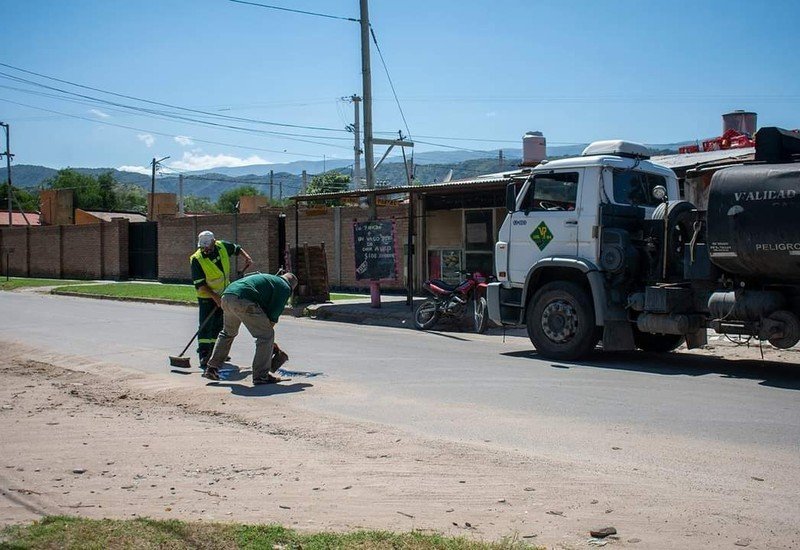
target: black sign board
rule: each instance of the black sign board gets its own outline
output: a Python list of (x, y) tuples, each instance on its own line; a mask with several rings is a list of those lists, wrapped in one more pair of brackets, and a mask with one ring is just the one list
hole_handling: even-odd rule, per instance
[(356, 280), (369, 280), (392, 279), (397, 279), (395, 239), (394, 235), (395, 229), (393, 221), (354, 222), (354, 244)]

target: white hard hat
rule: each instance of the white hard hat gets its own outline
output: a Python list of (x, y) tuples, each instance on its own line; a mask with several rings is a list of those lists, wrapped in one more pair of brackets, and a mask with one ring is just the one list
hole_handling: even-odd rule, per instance
[(210, 231), (202, 231), (198, 236), (197, 244), (198, 248), (205, 248), (209, 246), (214, 243), (215, 239), (214, 234)]

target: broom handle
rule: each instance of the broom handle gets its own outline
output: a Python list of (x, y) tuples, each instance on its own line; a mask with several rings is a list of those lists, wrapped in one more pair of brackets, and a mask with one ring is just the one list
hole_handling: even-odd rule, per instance
[(193, 336), (191, 340), (188, 342), (186, 346), (180, 354), (179, 357), (183, 356), (202, 330), (210, 320), (218, 308), (215, 304), (214, 309), (209, 313)]

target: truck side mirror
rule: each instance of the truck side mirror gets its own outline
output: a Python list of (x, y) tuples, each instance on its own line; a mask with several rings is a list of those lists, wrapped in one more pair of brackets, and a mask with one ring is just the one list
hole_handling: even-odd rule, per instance
[(507, 211), (511, 213), (516, 211), (516, 188), (514, 183), (509, 183), (506, 188), (506, 205)]

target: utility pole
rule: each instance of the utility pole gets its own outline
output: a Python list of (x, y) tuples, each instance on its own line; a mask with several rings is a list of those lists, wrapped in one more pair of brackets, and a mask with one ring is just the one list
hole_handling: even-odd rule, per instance
[[(14, 156), (10, 151), (10, 124), (0, 122), (0, 125), (5, 129), (6, 139), (6, 150), (4, 154), (6, 156), (7, 162), (8, 208), (8, 224), (10, 228), (12, 226), (13, 200), (14, 202), (11, 172), (11, 160)], [(21, 204), (18, 203), (17, 205), (23, 218), (27, 225), (31, 225), (27, 217)], [(0, 156), (4, 155), (0, 152)]]
[(504, 160), (503, 151), (501, 148), (499, 151), (499, 156), (498, 160), (499, 164), (499, 171), (503, 171), (504, 169)]
[(307, 189), (307, 171), (303, 169), (302, 174), (301, 194), (305, 194)]
[(274, 171), (270, 170), (269, 184), (269, 188), (270, 190), (269, 195), (270, 205), (272, 205), (274, 196)]
[(360, 107), (361, 97), (353, 94), (350, 99), (354, 105), (354, 122), (353, 126), (354, 140), (354, 166), (353, 170), (354, 188), (357, 189), (361, 188), (361, 157), (362, 151), (360, 143)]
[[(373, 141), (372, 108), (371, 71), (370, 56), (370, 30), (368, 8), (368, 0), (360, 0), (360, 18), (362, 65), (362, 91), (364, 115), (364, 149), (366, 169), (366, 188), (373, 191), (375, 185), (374, 164)], [(369, 217), (373, 220), (377, 218), (377, 211), (375, 195), (370, 193), (369, 200)]]
[(279, 201), (283, 201), (283, 180), (279, 181)]
[(167, 156), (160, 159), (153, 158), (151, 164), (152, 169), (151, 174), (151, 187), (150, 202), (148, 212), (148, 220), (155, 220), (153, 209), (154, 211), (155, 201), (154, 197), (155, 193), (155, 182), (156, 172), (157, 168), (161, 162), (169, 158), (171, 158)]
[(179, 194), (179, 200), (178, 204), (179, 210), (179, 215), (182, 216), (184, 215), (184, 202), (183, 193), (184, 175), (179, 173), (179, 188), (178, 186)]
[(5, 154), (7, 162), (7, 174), (8, 196), (7, 200), (8, 202), (8, 222), (9, 228), (12, 224), (12, 202), (13, 198), (11, 174), (11, 158), (12, 156), (10, 152), (10, 128), (9, 124), (0, 122), (0, 126), (4, 127), (6, 139), (6, 147)]

